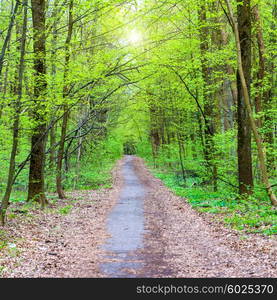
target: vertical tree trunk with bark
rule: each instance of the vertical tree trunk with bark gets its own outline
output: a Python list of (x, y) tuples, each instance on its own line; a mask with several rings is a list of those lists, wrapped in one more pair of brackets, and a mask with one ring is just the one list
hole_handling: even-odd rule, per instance
[(1, 81), (1, 76), (3, 68), (5, 54), (11, 37), (12, 31), (12, 29), (14, 25), (15, 19), (20, 3), (20, 1), (16, 0), (15, 6), (12, 11), (11, 14), (10, 20), (6, 36), (1, 50), (0, 57), (0, 83)]
[[(62, 165), (64, 153), (65, 140), (66, 136), (68, 121), (69, 117), (69, 113), (68, 104), (64, 103), (64, 112), (62, 121), (61, 134), (60, 142), (58, 152), (57, 163), (56, 186), (58, 195), (60, 199), (66, 198), (62, 185)], [(67, 82), (69, 69), (70, 53), (70, 44), (72, 36), (73, 26), (73, 17), (72, 13), (73, 7), (73, 0), (69, 1), (69, 9), (68, 28), (68, 32), (65, 44), (65, 59), (64, 80), (63, 97), (65, 102), (67, 96), (68, 86)]]
[[(231, 77), (235, 74), (235, 72), (233, 68), (230, 64), (226, 64), (224, 69), (223, 76), (223, 100), (224, 106), (226, 110), (224, 118), (224, 129), (227, 130), (230, 128), (234, 128), (234, 125), (235, 115), (232, 108), (237, 106), (237, 86), (236, 81), (231, 79), (227, 78), (224, 76), (225, 72)], [(221, 39), (224, 46), (228, 45), (229, 35), (227, 31), (225, 27), (221, 28)]]
[[(57, 66), (56, 68), (57, 61), (56, 52), (57, 54), (56, 47), (58, 35), (57, 30), (58, 20), (57, 16), (58, 8), (58, 0), (55, 0), (53, 4), (53, 11), (52, 16), (54, 20), (53, 21), (53, 32), (51, 44), (52, 48), (51, 53), (51, 77), (52, 77), (51, 81), (51, 85), (50, 89), (52, 93), (52, 101), (55, 102), (56, 96), (57, 87), (56, 86), (56, 80)], [(55, 146), (56, 142), (56, 123), (51, 126), (51, 127), (49, 135), (50, 149), (49, 162), (49, 167), (50, 169), (55, 168), (56, 164), (55, 165), (56, 155), (56, 150)], [(51, 119), (50, 123), (53, 123), (55, 119), (56, 113), (56, 111), (52, 111), (51, 114)]]
[(156, 157), (157, 159), (159, 149), (161, 144), (160, 138), (157, 126), (157, 111), (155, 107), (155, 104), (151, 104), (150, 111), (150, 140), (151, 138), (152, 151), (154, 162), (155, 164)]
[[(237, 149), (238, 161), (238, 169), (239, 191), (240, 195), (247, 194), (252, 194), (253, 184), (252, 159), (251, 150), (251, 130), (249, 117), (244, 98), (240, 75), (237, 72), (237, 88), (238, 92), (237, 107), (237, 117), (238, 131), (237, 135), (238, 141)], [(237, 8), (238, 12), (238, 27), (241, 50), (242, 66), (248, 90), (250, 93), (251, 67), (251, 13), (250, 0), (244, 0), (242, 5), (240, 0)]]
[[(14, 25), (17, 12), (20, 5), (20, 1), (16, 1), (15, 6), (11, 5), (11, 12), (10, 21), (8, 26), (7, 33), (4, 40), (0, 54), (0, 91), (3, 91), (3, 99), (5, 99), (6, 91), (7, 93), (8, 79), (9, 67), (10, 63), (9, 60), (7, 61), (5, 71), (3, 78), (2, 77), (3, 68), (6, 55), (6, 52), (9, 52), (11, 35), (12, 35), (12, 30)], [(2, 112), (4, 105), (4, 103), (0, 102), (0, 120), (2, 117)]]
[[(5, 222), (5, 216), (9, 203), (10, 196), (12, 191), (12, 187), (14, 182), (14, 178), (16, 161), (16, 155), (18, 147), (19, 132), (20, 118), (21, 106), (21, 102), (23, 86), (23, 80), (25, 49), (26, 42), (27, 22), (27, 4), (28, 0), (23, 1), (23, 23), (17, 25), (17, 34), (21, 41), (18, 51), (20, 52), (20, 57), (18, 65), (16, 72), (16, 82), (15, 90), (16, 100), (14, 104), (14, 114), (13, 131), (12, 148), (10, 158), (9, 169), (6, 189), (0, 207), (0, 220), (2, 227)], [(21, 37), (19, 37), (20, 27), (22, 27)]]
[(249, 92), (245, 75), (244, 74), (241, 46), (238, 23), (234, 16), (232, 8), (229, 0), (225, 0), (227, 5), (234, 32), (236, 44), (237, 54), (237, 58), (238, 70), (240, 78), (242, 88), (243, 98), (247, 111), (250, 122), (251, 129), (253, 133), (255, 140), (258, 152), (258, 157), (260, 165), (261, 171), (262, 181), (266, 189), (267, 193), (272, 205), (277, 206), (277, 199), (274, 193), (268, 177), (268, 173), (265, 156), (265, 151), (263, 143), (260, 135), (258, 131), (251, 107)]
[[(266, 96), (264, 98), (264, 109), (266, 112), (264, 118), (264, 125), (265, 129), (264, 140), (268, 146), (266, 155), (267, 163), (267, 167), (274, 175), (277, 169), (276, 162), (276, 157), (273, 150), (274, 148), (274, 122), (272, 114), (270, 111), (274, 105), (274, 99), (276, 99), (276, 60), (272, 59), (266, 61), (266, 70), (268, 74), (270, 74), (269, 78), (270, 86)], [(277, 4), (275, 0), (272, 9), (272, 14), (273, 20), (271, 23), (271, 29), (273, 32), (276, 31), (276, 24), (275, 20), (277, 19)], [(270, 44), (276, 45), (276, 35), (272, 34), (270, 37)]]
[[(271, 114), (267, 112), (271, 109), (272, 103), (272, 97), (271, 93), (274, 85), (272, 82), (272, 88), (269, 87), (265, 88), (265, 79), (268, 75), (269, 72), (274, 74), (274, 67), (270, 68), (270, 63), (266, 58), (266, 51), (264, 42), (263, 33), (262, 23), (259, 10), (258, 5), (257, 5), (252, 8), (253, 14), (253, 19), (255, 23), (256, 31), (256, 37), (258, 48), (258, 58), (259, 56), (258, 64), (257, 77), (255, 101), (255, 111), (258, 115), (258, 113), (264, 111), (265, 113), (264, 119), (260, 115), (256, 120), (257, 126), (264, 129), (263, 140), (267, 143), (268, 147), (266, 155), (267, 165), (268, 170), (274, 170), (274, 155), (272, 150), (274, 146), (273, 137), (273, 130), (272, 126), (273, 122)], [(274, 45), (275, 41), (273, 41), (274, 37), (271, 38), (271, 43)]]
[[(76, 187), (78, 182), (79, 182), (81, 166), (81, 161), (82, 147), (83, 137), (79, 137), (78, 140), (78, 146), (76, 160), (76, 176), (74, 182), (74, 190)], [(78, 133), (78, 135), (81, 135), (81, 130), (79, 130)]]
[(212, 179), (214, 191), (217, 191), (217, 167), (214, 161), (214, 152), (215, 152), (213, 139), (215, 132), (215, 126), (214, 122), (215, 118), (215, 105), (213, 97), (210, 96), (212, 95), (208, 90), (209, 86), (212, 85), (211, 78), (212, 71), (210, 67), (209, 69), (208, 63), (206, 58), (209, 47), (208, 41), (209, 37), (209, 31), (207, 25), (206, 7), (205, 2), (200, 7), (198, 14), (201, 26), (200, 29), (200, 41), (201, 63), (202, 71), (204, 82), (204, 114), (206, 118), (204, 130), (205, 139), (204, 146), (205, 144), (204, 151), (205, 159), (207, 163), (211, 170), (212, 175)]
[(8, 90), (9, 84), (8, 80), (10, 68), (10, 58), (11, 54), (9, 53), (10, 49), (10, 42), (9, 42), (7, 47), (7, 51), (8, 55), (6, 55), (7, 61), (7, 62), (5, 65), (5, 70), (3, 75), (3, 79), (0, 78), (0, 91), (2, 95), (0, 105), (0, 119), (2, 119), (3, 109), (4, 109), (6, 96)]
[(34, 30), (33, 37), (34, 61), (34, 104), (32, 113), (34, 121), (36, 123), (31, 140), (31, 146), (30, 169), (29, 174), (28, 197), (28, 201), (34, 200), (40, 203), (43, 208), (47, 202), (44, 189), (44, 168), (45, 158), (46, 126), (46, 122), (44, 114), (45, 108), (47, 82), (46, 81), (46, 61), (45, 63), (46, 52), (45, 43), (46, 45), (45, 28), (45, 0), (31, 0), (32, 9), (33, 29)]
[[(253, 19), (255, 23), (256, 31), (256, 37), (258, 46), (259, 60), (258, 66), (257, 77), (256, 89), (257, 89), (255, 97), (255, 108), (256, 114), (257, 114), (262, 111), (262, 108), (265, 98), (268, 97), (268, 89), (267, 91), (263, 90), (263, 86), (265, 77), (265, 48), (261, 23), (259, 10), (257, 5), (252, 9), (253, 13)], [(260, 115), (259, 117), (256, 121), (259, 128), (262, 127), (262, 119)]]

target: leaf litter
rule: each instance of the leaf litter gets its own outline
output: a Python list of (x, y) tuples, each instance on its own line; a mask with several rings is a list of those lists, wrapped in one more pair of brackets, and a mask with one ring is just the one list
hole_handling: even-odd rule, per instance
[[(196, 212), (184, 198), (176, 196), (163, 185), (161, 181), (153, 176), (140, 158), (134, 157), (133, 161), (135, 170), (146, 191), (144, 203), (145, 221), (144, 247), (136, 252), (137, 261), (143, 262), (143, 267), (139, 270), (130, 268), (127, 272), (137, 277), (188, 277), (192, 278), (207, 277), (277, 277), (276, 259), (277, 255), (277, 243), (276, 236), (269, 237), (256, 234), (242, 234), (236, 230), (225, 227), (222, 221), (205, 212)], [(106, 219), (117, 200), (123, 183), (120, 171), (124, 159), (118, 162), (113, 172), (113, 187), (109, 189), (78, 191), (68, 192), (68, 199), (58, 201), (45, 210), (30, 209), (27, 215), (18, 213), (16, 217), (9, 220), (5, 229), (6, 246), (0, 248), (0, 277), (105, 277), (99, 267), (106, 253), (101, 247), (109, 237), (106, 230)], [(71, 206), (66, 214), (58, 213), (60, 209)]]

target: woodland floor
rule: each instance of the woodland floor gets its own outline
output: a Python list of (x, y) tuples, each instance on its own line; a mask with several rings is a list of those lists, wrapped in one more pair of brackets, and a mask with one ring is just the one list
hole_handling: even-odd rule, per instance
[[(113, 172), (114, 183), (112, 188), (93, 191), (77, 191), (68, 193), (68, 199), (59, 201), (43, 211), (34, 209), (24, 213), (20, 212), (20, 204), (14, 205), (13, 210), (14, 218), (8, 220), (5, 230), (1, 230), (2, 239), (6, 239), (7, 245), (0, 250), (0, 277), (277, 277), (276, 259), (277, 255), (277, 243), (276, 236), (268, 237), (255, 234), (246, 235), (225, 227), (221, 221), (210, 214), (197, 212), (183, 199), (174, 195), (164, 186), (160, 180), (153, 177), (140, 158), (126, 156), (118, 162)], [(121, 190), (127, 186), (122, 172), (127, 163), (136, 177), (135, 179), (143, 190), (141, 198), (142, 219), (137, 220), (143, 224), (142, 243), (138, 243), (138, 247), (129, 251), (128, 255), (118, 257), (104, 246), (112, 239), (107, 226), (107, 221), (118, 206), (122, 195)], [(119, 274), (106, 272), (104, 266), (115, 264), (119, 261), (124, 272)], [(61, 213), (69, 207), (72, 209), (66, 214)]]

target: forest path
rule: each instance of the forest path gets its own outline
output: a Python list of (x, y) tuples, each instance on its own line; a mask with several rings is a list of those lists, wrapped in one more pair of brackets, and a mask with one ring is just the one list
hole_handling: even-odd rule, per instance
[(100, 268), (102, 271), (110, 277), (132, 277), (132, 274), (128, 273), (129, 269), (133, 271), (140, 268), (143, 262), (133, 252), (143, 247), (144, 219), (144, 209), (143, 204), (145, 193), (145, 188), (135, 173), (133, 166), (133, 158), (130, 156), (126, 156), (121, 171), (124, 182), (117, 202), (111, 213), (109, 215), (107, 221), (107, 230), (111, 237), (106, 242), (103, 246), (104, 251), (105, 249), (110, 254), (105, 256), (105, 262), (101, 263)]
[(276, 237), (266, 237), (255, 234), (247, 235), (227, 228), (219, 221), (213, 219), (214, 215), (196, 212), (185, 199), (176, 196), (149, 172), (142, 159), (135, 156), (127, 156), (119, 160), (113, 172), (113, 188), (107, 189), (67, 192), (67, 199), (57, 201), (44, 210), (30, 209), (27, 214), (20, 212), (22, 204), (13, 204), (12, 210), (13, 216), (6, 225), (7, 247), (0, 250), (0, 277), (151, 277), (277, 277), (276, 259), (277, 255), (277, 244)]
[(250, 239), (242, 240), (239, 234), (226, 228), (222, 224), (212, 221), (207, 215), (196, 212), (185, 200), (173, 195), (160, 181), (151, 175), (140, 158), (133, 156), (124, 156), (121, 173), (123, 181), (117, 203), (109, 215), (107, 221), (107, 230), (110, 235), (102, 248), (107, 252), (100, 260), (100, 269), (103, 277), (266, 277), (277, 276), (276, 265), (276, 240), (252, 235)]

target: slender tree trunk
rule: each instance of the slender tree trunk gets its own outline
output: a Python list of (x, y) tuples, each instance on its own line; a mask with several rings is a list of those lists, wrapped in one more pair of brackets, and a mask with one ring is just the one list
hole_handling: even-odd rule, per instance
[(17, 86), (15, 89), (15, 94), (18, 96), (14, 105), (15, 113), (13, 125), (13, 133), (12, 148), (10, 158), (8, 177), (5, 193), (1, 203), (0, 210), (0, 221), (3, 227), (5, 221), (5, 217), (6, 211), (8, 207), (13, 184), (14, 182), (15, 167), (16, 161), (16, 155), (18, 147), (19, 131), (20, 120), (21, 104), (22, 93), (23, 87), (22, 82), (23, 84), (24, 61), (26, 41), (27, 23), (27, 6), (28, 0), (23, 1), (23, 20), (21, 38), (21, 43), (19, 49), (20, 53), (20, 57), (17, 70), (16, 78), (17, 78), (16, 82)]
[[(12, 29), (14, 25), (15, 20), (19, 5), (19, 1), (16, 1), (15, 7), (14, 7), (12, 2), (11, 9), (11, 13), (10, 20), (6, 36), (1, 50), (0, 57), (0, 89), (1, 93), (3, 90), (3, 100), (5, 100), (6, 93), (7, 91), (8, 81), (8, 77), (10, 62), (9, 57), (8, 57), (6, 65), (5, 72), (3, 78), (2, 77), (2, 73), (4, 65), (5, 56), (7, 51), (9, 52), (11, 35), (12, 35)], [(4, 101), (3, 103), (0, 103), (0, 120), (2, 117), (2, 113), (4, 105)]]
[(0, 105), (0, 119), (2, 119), (3, 109), (4, 109), (6, 96), (9, 84), (8, 83), (8, 79), (10, 67), (10, 52), (9, 54), (10, 46), (10, 40), (7, 47), (8, 56), (7, 54), (7, 62), (5, 65), (5, 70), (3, 76), (3, 84), (1, 78), (0, 79), (0, 91), (2, 95)]
[(240, 78), (242, 87), (243, 97), (249, 117), (251, 126), (257, 147), (258, 152), (258, 156), (260, 164), (262, 180), (265, 186), (270, 200), (273, 205), (277, 207), (277, 199), (274, 193), (269, 181), (267, 169), (263, 144), (259, 133), (257, 129), (256, 123), (254, 118), (251, 106), (249, 92), (246, 79), (244, 73), (243, 61), (242, 56), (240, 35), (239, 34), (238, 23), (233, 14), (232, 8), (229, 0), (225, 0), (227, 5), (230, 17), (232, 21), (233, 28), (235, 36), (237, 52), (238, 68)]
[(2, 68), (3, 70), (4, 59), (6, 51), (7, 48), (11, 37), (12, 31), (12, 29), (14, 25), (15, 19), (20, 2), (17, 0), (16, 1), (15, 6), (11, 13), (10, 23), (9, 24), (6, 37), (5, 38), (1, 51), (0, 56), (0, 80), (1, 82)]
[(161, 143), (159, 134), (158, 130), (157, 119), (157, 110), (155, 104), (156, 103), (151, 103), (150, 106), (150, 137), (152, 149), (152, 153), (155, 166), (156, 166), (156, 159), (158, 155), (159, 150)]
[(75, 189), (78, 182), (80, 178), (81, 161), (82, 146), (83, 138), (84, 137), (80, 137), (78, 140), (78, 145), (76, 161), (76, 177), (74, 181), (74, 189)]
[[(237, 76), (238, 99), (237, 104), (237, 116), (238, 132), (237, 136), (238, 140), (237, 148), (238, 162), (238, 169), (239, 191), (240, 195), (247, 194), (251, 194), (253, 189), (253, 175), (252, 166), (251, 143), (251, 130), (249, 116), (245, 102), (242, 83), (239, 72), (238, 71)], [(251, 13), (250, 0), (244, 0), (243, 5), (239, 4), (238, 7), (238, 32), (240, 41), (242, 65), (244, 72), (248, 92), (250, 91), (251, 69)]]
[(179, 160), (181, 168), (182, 175), (184, 183), (186, 181), (185, 170), (184, 164), (183, 161), (184, 149), (182, 144), (182, 140), (181, 140), (179, 132), (177, 132), (178, 149), (179, 156)]
[[(53, 5), (54, 7), (52, 16), (54, 20), (53, 23), (53, 34), (51, 44), (52, 44), (51, 59), (51, 89), (52, 101), (55, 102), (56, 98), (56, 90), (57, 92), (56, 83), (56, 74), (57, 70), (56, 65), (57, 61), (56, 56), (56, 52), (57, 36), (58, 38), (57, 31), (57, 20), (58, 4), (58, 0), (55, 0)], [(55, 168), (56, 164), (55, 165), (56, 150), (55, 146), (56, 140), (56, 124), (55, 124), (51, 127), (49, 136), (50, 140), (50, 146), (49, 165), (50, 169)], [(56, 113), (57, 112), (53, 111), (51, 117), (51, 121), (52, 123), (55, 119)]]
[(64, 169), (65, 173), (68, 173), (70, 168), (70, 155), (71, 153), (69, 151), (72, 144), (78, 134), (79, 131), (76, 131), (75, 134), (75, 136), (70, 139), (67, 144), (66, 148), (64, 152)]
[(215, 133), (215, 126), (214, 121), (215, 117), (214, 100), (210, 93), (209, 95), (208, 87), (212, 85), (211, 79), (212, 69), (208, 67), (208, 62), (206, 58), (207, 52), (209, 48), (208, 42), (209, 36), (209, 31), (207, 25), (206, 9), (206, 5), (201, 5), (200, 10), (198, 13), (201, 24), (200, 33), (200, 50), (202, 59), (201, 61), (202, 71), (204, 82), (204, 115), (206, 116), (206, 120), (204, 129), (205, 139), (205, 146), (204, 150), (205, 158), (207, 164), (211, 169), (214, 191), (217, 191), (217, 167), (214, 161), (214, 155), (215, 151), (213, 138)]
[[(62, 122), (60, 142), (58, 152), (57, 163), (56, 186), (58, 195), (60, 199), (62, 199), (66, 198), (62, 185), (62, 165), (64, 153), (65, 139), (66, 138), (67, 126), (69, 118), (69, 111), (68, 106), (65, 102), (64, 105), (64, 113)], [(68, 32), (66, 41), (65, 46), (65, 60), (64, 79), (64, 83), (63, 96), (66, 103), (66, 99), (68, 89), (68, 85), (67, 82), (69, 69), (70, 51), (70, 44), (72, 36), (73, 26), (73, 17), (72, 13), (73, 7), (73, 0), (71, 0), (69, 4), (69, 13), (68, 28)]]
[(55, 168), (55, 159), (56, 153), (55, 149), (56, 139), (56, 127), (54, 124), (50, 130), (50, 150), (49, 161), (49, 165), (50, 169)]
[(60, 199), (64, 199), (66, 198), (65, 194), (63, 190), (62, 183), (62, 164), (64, 156), (65, 136), (66, 138), (67, 125), (69, 116), (69, 112), (65, 111), (63, 117), (62, 122), (61, 133), (61, 137), (58, 151), (57, 162), (57, 167), (56, 184), (57, 192)]
[(44, 166), (45, 162), (46, 122), (44, 114), (45, 108), (47, 82), (46, 81), (46, 65), (45, 60), (46, 54), (46, 50), (45, 46), (46, 42), (45, 33), (45, 0), (31, 0), (32, 8), (33, 30), (34, 30), (33, 45), (35, 58), (34, 59), (34, 98), (33, 117), (36, 124), (31, 140), (31, 146), (30, 169), (29, 174), (28, 201), (34, 200), (40, 203), (43, 208), (47, 202), (44, 187)]
[[(260, 16), (258, 7), (257, 5), (251, 10), (253, 11), (253, 15), (256, 28), (256, 37), (258, 46), (259, 60), (257, 75), (257, 79), (256, 90), (257, 88), (255, 99), (255, 110), (258, 115), (262, 110), (262, 108), (264, 101), (264, 100), (268, 95), (267, 96), (268, 92), (263, 90), (263, 86), (265, 75), (265, 49), (261, 24)], [(260, 115), (256, 121), (258, 127), (261, 128), (262, 126), (262, 119)]]
[[(227, 130), (230, 128), (234, 128), (234, 121), (235, 117), (232, 108), (237, 106), (237, 88), (236, 81), (225, 77), (224, 76), (225, 71), (230, 77), (234, 75), (235, 73), (234, 69), (233, 68), (230, 64), (226, 64), (224, 69), (223, 76), (223, 82), (224, 80), (223, 87), (223, 91), (224, 95), (223, 98), (224, 106), (227, 110), (225, 114), (224, 121), (224, 129)], [(223, 45), (226, 46), (228, 43), (228, 39), (229, 34), (227, 32), (226, 28), (221, 28), (221, 37)]]
[[(264, 98), (264, 108), (265, 112), (264, 121), (265, 132), (264, 136), (264, 140), (267, 145), (267, 151), (266, 155), (268, 171), (269, 169), (274, 175), (277, 169), (276, 162), (276, 155), (274, 155), (274, 123), (273, 112), (269, 112), (271, 111), (274, 105), (274, 99), (276, 99), (276, 60), (272, 59), (266, 61), (266, 70), (269, 75), (270, 73), (269, 79), (270, 83), (270, 87), (267, 94)], [(271, 28), (272, 32), (276, 31), (276, 24), (275, 20), (277, 19), (277, 4), (275, 0), (272, 7), (272, 14), (273, 20), (271, 24)], [(276, 45), (276, 35), (272, 34), (270, 37), (270, 45)]]

